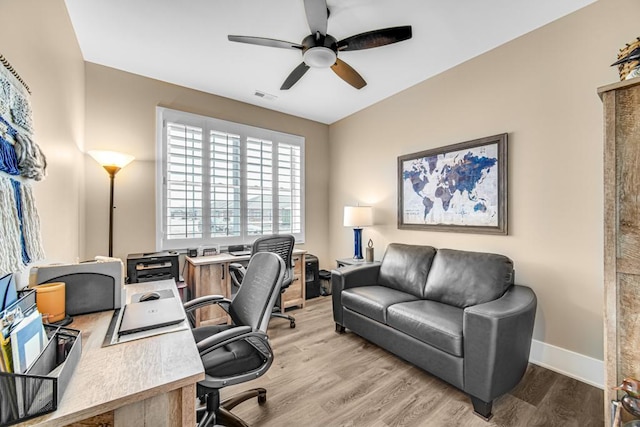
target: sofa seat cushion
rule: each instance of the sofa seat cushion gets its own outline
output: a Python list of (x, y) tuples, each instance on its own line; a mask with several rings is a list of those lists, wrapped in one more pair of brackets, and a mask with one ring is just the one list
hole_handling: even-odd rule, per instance
[(397, 290), (377, 285), (350, 288), (342, 291), (341, 297), (343, 306), (349, 309), (379, 322), (386, 324), (387, 320), (387, 308), (394, 304), (410, 301), (417, 300), (417, 297)]
[(389, 326), (452, 355), (463, 357), (463, 309), (434, 301), (426, 300), (418, 300), (394, 304), (387, 309), (387, 322)]

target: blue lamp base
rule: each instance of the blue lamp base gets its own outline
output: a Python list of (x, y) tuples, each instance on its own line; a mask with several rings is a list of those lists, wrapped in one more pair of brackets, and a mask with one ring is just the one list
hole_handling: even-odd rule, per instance
[(362, 228), (355, 228), (353, 229), (354, 233), (354, 254), (353, 258), (359, 260), (363, 259), (362, 252)]

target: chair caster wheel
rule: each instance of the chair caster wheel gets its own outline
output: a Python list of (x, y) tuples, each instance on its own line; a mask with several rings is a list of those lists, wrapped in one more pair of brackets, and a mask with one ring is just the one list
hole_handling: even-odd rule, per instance
[(291, 321), (293, 322), (290, 322), (290, 328), (292, 328), (292, 329), (296, 327), (296, 326), (295, 322)]
[(259, 394), (257, 398), (259, 406), (260, 405), (265, 404), (267, 400), (266, 396), (266, 392), (265, 394)]

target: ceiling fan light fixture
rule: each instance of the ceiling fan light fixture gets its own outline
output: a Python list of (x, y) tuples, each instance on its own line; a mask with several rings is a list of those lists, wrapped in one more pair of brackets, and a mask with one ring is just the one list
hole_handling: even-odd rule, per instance
[(313, 47), (306, 50), (303, 54), (303, 60), (308, 66), (316, 68), (328, 68), (335, 64), (337, 59), (337, 55), (336, 52), (329, 48), (321, 46)]

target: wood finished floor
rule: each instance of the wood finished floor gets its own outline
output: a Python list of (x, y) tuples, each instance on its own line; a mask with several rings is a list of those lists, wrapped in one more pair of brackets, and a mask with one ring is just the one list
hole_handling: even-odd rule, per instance
[(267, 388), (267, 403), (260, 407), (254, 398), (240, 405), (232, 410), (252, 426), (355, 426), (374, 427), (397, 426), (477, 426), (481, 427), (504, 426), (603, 426), (603, 392), (599, 389), (540, 367), (530, 364), (523, 380), (512, 392), (497, 399), (493, 407), (494, 416), (488, 423), (474, 415), (470, 401), (464, 393), (350, 332), (342, 335), (335, 333), (330, 296), (308, 300), (305, 308), (290, 312), (296, 317), (296, 329), (290, 329), (287, 320), (273, 319), (268, 332), (276, 355), (268, 374), (257, 380), (223, 389), (222, 399), (240, 391), (259, 386)]

